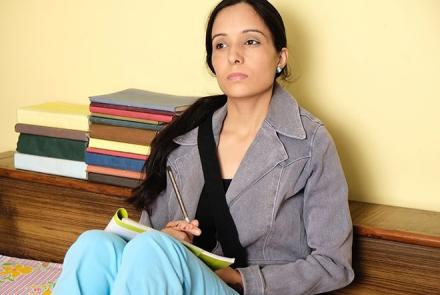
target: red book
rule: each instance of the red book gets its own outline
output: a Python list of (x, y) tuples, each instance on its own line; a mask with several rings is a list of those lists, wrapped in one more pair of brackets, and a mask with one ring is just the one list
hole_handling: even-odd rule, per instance
[(116, 109), (127, 110), (139, 112), (146, 112), (156, 114), (162, 114), (174, 116), (175, 115), (179, 113), (177, 112), (165, 111), (161, 110), (144, 108), (128, 106), (124, 105), (120, 105), (103, 103), (92, 102), (91, 101), (90, 106), (102, 107)]
[(119, 169), (112, 168), (100, 166), (91, 165), (87, 165), (86, 171), (89, 173), (94, 173), (124, 177), (134, 179), (142, 180), (144, 177), (143, 178), (143, 173), (139, 172), (132, 171)]
[(88, 152), (101, 154), (115, 156), (123, 157), (127, 158), (143, 160), (147, 160), (149, 156), (137, 154), (119, 151), (113, 150), (103, 149), (91, 147), (87, 147), (86, 150)]
[(171, 115), (152, 113), (143, 112), (139, 112), (128, 110), (110, 108), (94, 106), (90, 105), (90, 112), (94, 113), (111, 115), (123, 117), (134, 118), (148, 120), (158, 121), (167, 123), (172, 121), (173, 116)]

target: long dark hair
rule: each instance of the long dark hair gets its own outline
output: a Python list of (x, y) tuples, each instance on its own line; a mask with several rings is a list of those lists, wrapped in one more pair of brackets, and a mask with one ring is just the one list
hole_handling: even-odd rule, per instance
[[(227, 99), (225, 95), (218, 95), (216, 96), (204, 97), (199, 99), (185, 111), (182, 115), (175, 118), (169, 125), (159, 132), (151, 144), (151, 152), (149, 158), (144, 166), (144, 170), (145, 178), (140, 186), (135, 189), (132, 198), (128, 199), (138, 208), (147, 210), (151, 214), (151, 206), (158, 196), (166, 187), (166, 164), (168, 156), (178, 145), (172, 140), (175, 138), (186, 133), (200, 125), (209, 115), (225, 104)], [(271, 32), (274, 45), (277, 51), (280, 52), (282, 48), (287, 47), (287, 42), (284, 24), (280, 15), (276, 9), (267, 0), (223, 0), (214, 8), (209, 17), (207, 25), (205, 42), (206, 50), (206, 62), (211, 72), (215, 74), (214, 68), (212, 64), (212, 30), (215, 19), (219, 12), (223, 9), (230, 6), (241, 3), (245, 3), (251, 5), (256, 12), (262, 19)], [(289, 75), (287, 65), (281, 72), (276, 74), (275, 78), (281, 76), (285, 78)]]

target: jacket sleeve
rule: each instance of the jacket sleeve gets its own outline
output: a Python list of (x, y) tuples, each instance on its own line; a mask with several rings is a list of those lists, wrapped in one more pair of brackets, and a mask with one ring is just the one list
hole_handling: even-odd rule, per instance
[[(145, 210), (142, 211), (141, 216), (139, 222), (147, 226), (160, 230), (170, 221), (169, 216), (169, 204), (170, 198), (172, 191), (172, 186), (167, 184), (171, 183), (167, 176), (167, 183), (166, 188), (162, 191), (154, 202), (152, 206), (152, 213), (151, 215)], [(170, 165), (170, 163), (167, 164)]]
[(308, 177), (304, 190), (303, 218), (308, 246), (312, 250), (308, 256), (290, 263), (264, 266), (254, 265), (244, 268), (238, 269), (242, 276), (244, 287), (244, 294), (248, 295), (261, 294), (273, 295), (290, 294), (313, 294), (325, 292), (344, 287), (354, 279), (354, 273), (351, 266), (352, 248), (352, 225), (347, 198), (348, 192), (347, 185), (335, 146), (325, 126), (321, 125), (316, 128), (311, 140), (311, 153), (307, 169)]

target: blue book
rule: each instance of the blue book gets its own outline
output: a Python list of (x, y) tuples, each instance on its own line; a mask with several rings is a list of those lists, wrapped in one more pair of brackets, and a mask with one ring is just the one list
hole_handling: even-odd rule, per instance
[(131, 88), (125, 90), (103, 95), (90, 96), (89, 98), (92, 103), (101, 103), (134, 107), (151, 109), (174, 112), (180, 112), (186, 109), (190, 105), (196, 101), (196, 97), (182, 96), (172, 95)]
[(108, 167), (117, 169), (134, 171), (141, 172), (145, 162), (144, 160), (133, 159), (127, 158), (101, 154), (86, 152), (85, 157), (85, 163), (92, 165)]

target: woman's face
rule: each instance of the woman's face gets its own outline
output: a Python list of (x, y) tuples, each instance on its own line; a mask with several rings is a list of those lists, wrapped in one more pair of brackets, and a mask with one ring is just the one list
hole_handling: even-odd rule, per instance
[(282, 49), (281, 52), (277, 52), (273, 42), (271, 32), (266, 26), (264, 22), (251, 6), (245, 3), (242, 3), (227, 7), (220, 11), (214, 22), (212, 32), (212, 62), (218, 83), (223, 92), (229, 97), (238, 98), (247, 98), (256, 97), (263, 94), (272, 89), (274, 81), (277, 66), (284, 67), (287, 61), (287, 48)]

